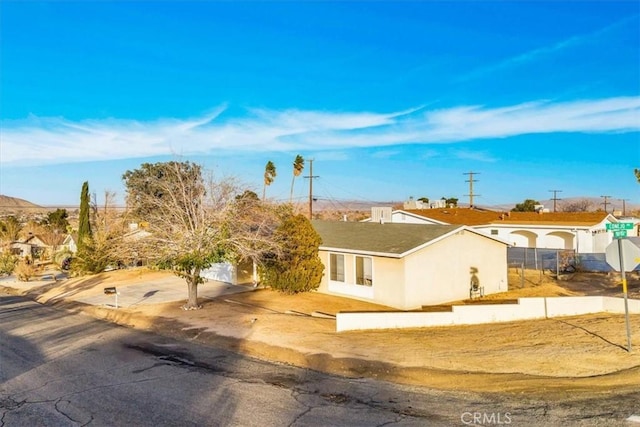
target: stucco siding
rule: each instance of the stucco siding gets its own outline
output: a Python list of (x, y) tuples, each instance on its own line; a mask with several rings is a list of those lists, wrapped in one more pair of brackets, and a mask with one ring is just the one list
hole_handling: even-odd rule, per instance
[[(318, 291), (325, 293), (363, 300), (403, 310), (412, 310), (424, 306), (470, 298), (469, 294), (473, 269), (485, 294), (489, 294), (507, 290), (507, 245), (503, 242), (492, 239), (468, 229), (461, 229), (454, 234), (443, 235), (442, 239), (436, 240), (402, 256), (378, 256), (356, 255), (346, 249), (320, 250), (319, 255), (326, 268)], [(362, 274), (356, 267), (356, 257), (367, 257), (371, 259), (370, 286), (359, 284)], [(341, 270), (332, 272), (331, 260), (337, 257), (344, 261)]]
[[(372, 268), (371, 286), (356, 284), (356, 255), (337, 251), (332, 252), (321, 250), (319, 256), (325, 266), (325, 270), (318, 291), (324, 293), (349, 297), (392, 307), (400, 307), (404, 299), (404, 272), (402, 259), (371, 256)], [(330, 253), (344, 255), (344, 282), (331, 281)]]
[(406, 290), (405, 267), (404, 269), (405, 259), (375, 257), (373, 261), (374, 278), (373, 285), (374, 295), (376, 302), (385, 305), (392, 307), (403, 307), (405, 299)]
[(407, 290), (403, 308), (412, 309), (425, 305), (429, 305), (469, 298), (469, 293), (473, 267), (477, 270), (476, 275), (486, 295), (507, 290), (507, 268), (506, 245), (468, 231), (464, 231), (449, 237), (407, 257), (405, 262), (406, 282)]

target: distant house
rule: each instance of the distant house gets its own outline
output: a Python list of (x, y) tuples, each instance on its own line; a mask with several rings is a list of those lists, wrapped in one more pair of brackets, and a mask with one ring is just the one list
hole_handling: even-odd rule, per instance
[(62, 248), (65, 236), (61, 234), (57, 234), (51, 233), (38, 235), (30, 233), (28, 237), (21, 241), (16, 241), (11, 243), (10, 246), (11, 253), (20, 257), (28, 257), (35, 260), (39, 259), (43, 260), (52, 258), (53, 253)]
[[(556, 249), (573, 249), (580, 253), (603, 253), (608, 244), (613, 240), (613, 234), (606, 229), (607, 224), (622, 222), (611, 214), (602, 211), (592, 212), (546, 212), (542, 210), (538, 212), (500, 212), (482, 209), (456, 208), (394, 210), (379, 208), (377, 212), (372, 211), (372, 222), (378, 217), (386, 217), (386, 222), (410, 224), (466, 225), (485, 234), (502, 239), (517, 247)], [(637, 221), (632, 221), (637, 225), (629, 232), (629, 236), (638, 236)]]
[(466, 226), (454, 225), (430, 225), (365, 222), (313, 221), (313, 226), (321, 236), (320, 257), (325, 266), (325, 273), (318, 290), (324, 293), (350, 297), (405, 310), (417, 309), (423, 306), (470, 298), (471, 292), (489, 294), (507, 290), (507, 243), (497, 238), (485, 235)]
[(208, 280), (217, 281), (235, 285), (252, 284), (256, 284), (258, 280), (257, 266), (252, 261), (246, 260), (236, 264), (227, 262), (215, 263), (200, 273), (200, 276)]
[(67, 234), (62, 244), (63, 248), (74, 254), (76, 253), (78, 249), (77, 245), (78, 239), (78, 237), (77, 233), (71, 233)]

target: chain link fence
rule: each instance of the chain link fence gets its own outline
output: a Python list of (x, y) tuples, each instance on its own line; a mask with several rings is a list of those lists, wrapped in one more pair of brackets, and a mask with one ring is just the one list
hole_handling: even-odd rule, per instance
[(556, 273), (581, 271), (592, 272), (608, 272), (615, 271), (607, 264), (605, 253), (576, 254), (575, 250), (551, 249), (511, 247), (507, 249), (507, 258), (509, 267), (526, 269), (541, 270), (546, 270)]

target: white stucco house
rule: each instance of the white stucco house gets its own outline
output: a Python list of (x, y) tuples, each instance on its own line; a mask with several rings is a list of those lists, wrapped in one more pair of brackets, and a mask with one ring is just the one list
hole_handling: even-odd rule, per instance
[(579, 253), (604, 253), (606, 248), (613, 241), (613, 233), (606, 230), (607, 224), (622, 222), (633, 222), (634, 228), (628, 232), (629, 237), (638, 236), (639, 220), (634, 218), (619, 219), (605, 211), (589, 212), (500, 212), (481, 209), (454, 208), (394, 210), (390, 208), (373, 208), (370, 222), (385, 222), (411, 224), (466, 225), (484, 234), (504, 240), (514, 247), (553, 249), (571, 249)]
[(507, 243), (498, 238), (483, 234), (466, 226), (454, 225), (431, 225), (364, 222), (313, 221), (313, 226), (322, 238), (319, 255), (326, 268), (318, 292), (363, 300), (403, 310), (419, 309), (424, 306), (470, 298), (472, 290), (486, 294), (507, 291)]

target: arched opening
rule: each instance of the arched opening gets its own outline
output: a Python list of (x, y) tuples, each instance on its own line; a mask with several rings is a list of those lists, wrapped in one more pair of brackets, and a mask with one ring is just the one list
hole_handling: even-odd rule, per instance
[(524, 230), (518, 230), (510, 233), (510, 241), (514, 246), (519, 247), (529, 247), (531, 248), (536, 247), (538, 235), (530, 231)]
[(549, 233), (544, 236), (543, 246), (541, 246), (545, 248), (560, 249), (570, 250), (575, 248), (575, 234), (571, 232), (559, 231), (555, 231)]

